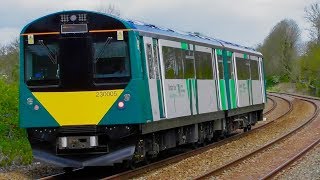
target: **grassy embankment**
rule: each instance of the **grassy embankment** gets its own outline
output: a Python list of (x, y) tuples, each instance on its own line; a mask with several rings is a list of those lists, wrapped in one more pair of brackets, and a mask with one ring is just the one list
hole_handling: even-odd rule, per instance
[(31, 149), (26, 137), (27, 137), (25, 130), (19, 128), (18, 115), (18, 85), (15, 83), (8, 83), (0, 79), (0, 167), (14, 165), (18, 165), (31, 163), (32, 159)]

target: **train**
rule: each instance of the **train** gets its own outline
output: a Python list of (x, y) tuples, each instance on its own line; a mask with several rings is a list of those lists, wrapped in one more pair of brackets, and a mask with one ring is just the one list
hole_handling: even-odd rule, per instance
[(19, 126), (26, 129), (34, 158), (64, 168), (74, 168), (92, 166), (112, 166), (119, 163), (138, 163), (155, 158), (163, 152), (186, 144), (199, 145), (222, 138), (238, 130), (248, 131), (259, 121), (263, 119), (263, 111), (266, 101), (265, 79), (262, 54), (254, 49), (193, 32), (185, 32), (134, 20), (126, 19), (103, 13), (80, 10), (72, 10), (53, 13), (35, 20), (24, 27), (20, 34), (20, 74), (19, 97)]

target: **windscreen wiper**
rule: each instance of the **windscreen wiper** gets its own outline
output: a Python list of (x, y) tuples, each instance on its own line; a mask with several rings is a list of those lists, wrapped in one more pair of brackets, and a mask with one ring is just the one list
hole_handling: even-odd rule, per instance
[(108, 37), (108, 38), (105, 42), (102, 48), (102, 50), (101, 48), (98, 54), (98, 55), (94, 61), (95, 64), (100, 58), (103, 54), (106, 48), (111, 42), (111, 40), (114, 38), (112, 37)]
[(52, 52), (46, 44), (45, 45), (43, 40), (40, 40), (38, 41), (40, 45), (44, 47), (47, 51), (48, 52), (48, 56), (52, 62), (53, 64), (57, 64), (57, 53)]

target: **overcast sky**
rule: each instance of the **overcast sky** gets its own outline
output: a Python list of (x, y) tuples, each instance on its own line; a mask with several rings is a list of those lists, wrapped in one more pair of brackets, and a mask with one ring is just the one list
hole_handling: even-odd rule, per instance
[(35, 19), (44, 15), (63, 10), (77, 9), (86, 10), (95, 10), (102, 6), (108, 7), (109, 3), (115, 5), (120, 11), (122, 17), (139, 20), (158, 25), (170, 28), (186, 31), (200, 32), (206, 35), (248, 46), (253, 47), (262, 42), (269, 33), (276, 23), (286, 18), (292, 19), (296, 21), (302, 31), (302, 39), (307, 41), (308, 37), (307, 29), (309, 27), (304, 18), (304, 9), (306, 5), (316, 2), (316, 0), (221, 0), (149, 0), (7, 0), (1, 2), (0, 13), (0, 44), (6, 43), (17, 37), (23, 26)]

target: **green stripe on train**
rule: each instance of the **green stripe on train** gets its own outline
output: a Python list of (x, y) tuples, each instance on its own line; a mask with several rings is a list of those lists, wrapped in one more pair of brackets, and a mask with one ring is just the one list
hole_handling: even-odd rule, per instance
[(195, 103), (197, 114), (199, 113), (198, 104), (198, 100), (197, 85), (197, 80), (195, 79), (193, 79), (191, 80), (192, 84), (194, 94), (193, 92), (193, 94), (195, 98)]
[(160, 79), (157, 79), (157, 89), (158, 95), (159, 107), (160, 117), (163, 118), (165, 117), (163, 107), (163, 99), (162, 92), (161, 83)]
[(221, 107), (222, 105), (221, 110), (227, 110), (227, 103), (226, 92), (225, 81), (224, 79), (220, 79), (219, 81), (220, 87), (220, 93), (221, 105)]
[(230, 91), (231, 103), (231, 109), (237, 108), (237, 103), (236, 90), (235, 81), (234, 79), (230, 79), (229, 82)]
[(192, 98), (192, 91), (191, 84), (189, 79), (186, 79), (186, 83), (188, 96), (190, 104), (189, 105), (190, 110), (191, 114), (193, 113)]
[(247, 84), (249, 95), (250, 105), (254, 104), (253, 103), (253, 100), (254, 96), (253, 98), (252, 85), (252, 80), (247, 80)]

